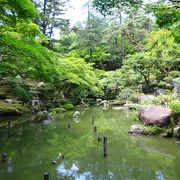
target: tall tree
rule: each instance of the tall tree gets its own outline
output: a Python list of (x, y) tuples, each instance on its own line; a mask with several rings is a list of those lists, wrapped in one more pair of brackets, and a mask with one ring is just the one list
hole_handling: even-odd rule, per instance
[(100, 11), (103, 15), (111, 14), (114, 9), (115, 8), (119, 9), (123, 6), (129, 6), (137, 8), (142, 4), (143, 0), (107, 0), (109, 1), (105, 0), (93, 0), (93, 4), (96, 9)]
[(66, 0), (33, 0), (33, 1), (37, 8), (39, 12), (40, 16), (36, 21), (39, 26), (41, 30), (45, 35), (47, 37), (52, 37), (53, 33), (55, 28), (63, 28), (69, 24), (69, 21), (61, 17), (64, 15), (65, 11)]
[[(161, 28), (165, 28), (171, 30), (172, 30), (172, 32), (176, 42), (180, 43), (180, 30), (179, 32), (180, 26), (180, 11), (176, 6), (175, 8), (174, 4), (169, 3), (159, 3), (157, 4), (148, 4), (147, 7), (148, 11), (153, 12), (153, 13), (155, 16), (157, 25)], [(180, 9), (180, 0), (179, 3), (175, 3), (178, 4)], [(173, 1), (171, 2), (173, 3)]]
[(89, 17), (86, 22), (85, 27), (82, 26), (82, 27), (79, 26), (76, 31), (78, 42), (79, 49), (81, 52), (82, 55), (83, 50), (85, 55), (83, 58), (85, 58), (87, 61), (94, 62), (96, 58), (95, 56), (97, 48), (100, 47), (101, 47), (102, 43), (103, 32), (104, 28), (105, 30), (106, 24), (102, 18), (96, 16), (91, 13), (89, 13)]
[[(119, 25), (122, 26), (122, 16), (123, 10), (124, 12), (127, 7), (132, 7), (136, 9), (142, 4), (142, 0), (112, 0), (108, 1), (104, 0), (93, 0), (93, 6), (104, 15), (110, 15), (116, 12), (116, 14), (118, 14), (119, 21)], [(123, 60), (125, 59), (125, 44), (124, 33), (125, 32), (121, 31), (121, 50), (120, 54)]]

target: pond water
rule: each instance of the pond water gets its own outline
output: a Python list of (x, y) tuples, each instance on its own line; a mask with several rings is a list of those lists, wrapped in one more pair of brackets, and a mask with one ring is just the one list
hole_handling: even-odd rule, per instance
[[(11, 159), (6, 163), (0, 162), (0, 180), (39, 180), (43, 179), (43, 173), (48, 172), (50, 180), (63, 179), (77, 179), (82, 180), (95, 179), (104, 180), (108, 179), (119, 180), (180, 180), (180, 147), (175, 143), (176, 139), (164, 139), (160, 137), (150, 136), (145, 136), (129, 135), (128, 132), (130, 125), (138, 123), (132, 120), (131, 116), (128, 112), (124, 112), (111, 109), (105, 110), (98, 107), (92, 107), (87, 109), (81, 110), (81, 118), (79, 122), (72, 119), (73, 112), (68, 112), (60, 116), (56, 116), (54, 121), (50, 124), (46, 125), (42, 128), (42, 124), (26, 122), (10, 128), (4, 127), (0, 128), (1, 133), (0, 142), (0, 153), (7, 153)], [(108, 139), (108, 156), (104, 159), (103, 150), (103, 137), (105, 134)], [(97, 133), (92, 132), (91, 121), (92, 113), (95, 117), (95, 124), (97, 127)], [(64, 155), (64, 159), (58, 158), (60, 154)], [(26, 119), (31, 117), (20, 117)], [(56, 164), (51, 163), (54, 160)], [(97, 142), (100, 137), (101, 141)], [(67, 127), (70, 123), (70, 128)]]

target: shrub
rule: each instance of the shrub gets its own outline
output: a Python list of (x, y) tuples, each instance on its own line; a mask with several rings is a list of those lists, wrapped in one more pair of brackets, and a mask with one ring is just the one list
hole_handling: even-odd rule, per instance
[(172, 111), (172, 123), (176, 124), (175, 123), (177, 122), (179, 117), (180, 117), (180, 101), (179, 100), (175, 100), (170, 103), (170, 107)]
[(130, 98), (131, 94), (133, 94), (134, 91), (132, 89), (126, 88), (128, 89), (123, 89), (119, 94), (117, 98), (117, 99), (122, 100), (126, 100)]
[(160, 87), (164, 88), (166, 83), (162, 81), (161, 80), (158, 84), (158, 87)]
[(131, 95), (129, 99), (131, 101), (138, 103), (138, 97), (140, 96), (144, 96), (144, 93), (135, 93), (131, 94)]
[(146, 99), (141, 102), (142, 105), (148, 105), (152, 104), (157, 105), (165, 105), (167, 103), (168, 104), (172, 101), (176, 99), (177, 98), (173, 95), (160, 95), (162, 96), (155, 97), (152, 99)]
[(57, 107), (59, 108), (54, 108), (50, 111), (54, 114), (56, 114), (61, 113), (67, 111), (61, 107)]
[(2, 102), (0, 100), (0, 115), (20, 115), (22, 114), (30, 112), (28, 111), (30, 110), (26, 107), (21, 105), (22, 104), (15, 103), (17, 104), (13, 104)]
[(163, 133), (165, 130), (165, 129), (155, 126), (144, 126), (144, 129), (143, 129), (145, 133), (151, 135), (155, 135)]
[(74, 108), (73, 104), (66, 104), (61, 107), (67, 110), (70, 110)]

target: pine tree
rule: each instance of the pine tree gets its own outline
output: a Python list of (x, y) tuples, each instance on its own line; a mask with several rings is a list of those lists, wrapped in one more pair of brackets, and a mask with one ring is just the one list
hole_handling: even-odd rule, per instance
[(55, 28), (63, 28), (67, 26), (68, 26), (69, 22), (68, 20), (62, 18), (62, 16), (63, 14), (64, 16), (66, 3), (68, 1), (62, 0), (33, 0), (33, 1), (39, 12), (40, 16), (40, 18), (36, 20), (36, 22), (39, 26), (41, 30), (45, 35), (47, 37), (52, 37), (53, 33)]

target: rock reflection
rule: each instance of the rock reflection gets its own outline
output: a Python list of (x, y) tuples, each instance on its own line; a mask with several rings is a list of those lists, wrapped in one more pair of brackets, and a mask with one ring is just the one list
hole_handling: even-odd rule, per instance
[(81, 117), (74, 117), (73, 120), (75, 123), (79, 123), (81, 119), (79, 118)]

